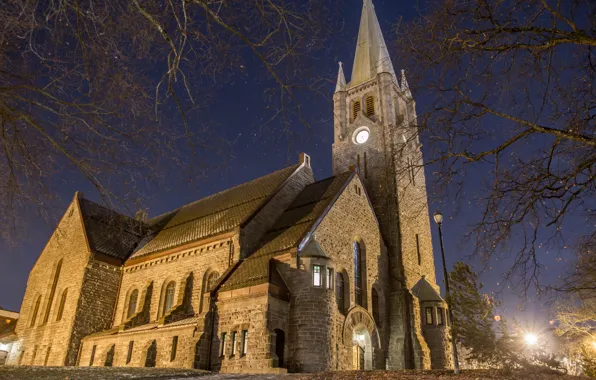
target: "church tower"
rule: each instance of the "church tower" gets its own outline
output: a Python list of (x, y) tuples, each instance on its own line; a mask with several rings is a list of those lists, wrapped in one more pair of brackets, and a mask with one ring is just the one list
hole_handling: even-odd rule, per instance
[(435, 349), (432, 343), (425, 341), (421, 319), (421, 301), (415, 295), (413, 288), (420, 281), (426, 280), (433, 289), (438, 290), (436, 282), (422, 153), (416, 123), (415, 102), (411, 94), (403, 69), (398, 80), (371, 0), (364, 0), (351, 79), (347, 84), (341, 62), (334, 96), (334, 124), (333, 169), (334, 175), (343, 172), (353, 165), (357, 168), (377, 215), (390, 259), (390, 294), (386, 296), (389, 307), (390, 339), (386, 360), (390, 369), (415, 368), (430, 368), (430, 351)]

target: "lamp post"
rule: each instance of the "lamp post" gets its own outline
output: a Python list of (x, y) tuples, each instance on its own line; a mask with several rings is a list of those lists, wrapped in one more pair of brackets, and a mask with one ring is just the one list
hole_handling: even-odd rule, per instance
[(451, 333), (452, 351), (454, 366), (454, 373), (458, 375), (460, 371), (455, 336), (453, 330), (453, 318), (450, 295), (449, 280), (448, 272), (447, 271), (443, 244), (442, 229), (443, 215), (438, 211), (433, 214), (433, 217), (438, 226), (442, 260), (446, 293), (447, 302), (449, 314), (449, 319), (451, 323)]

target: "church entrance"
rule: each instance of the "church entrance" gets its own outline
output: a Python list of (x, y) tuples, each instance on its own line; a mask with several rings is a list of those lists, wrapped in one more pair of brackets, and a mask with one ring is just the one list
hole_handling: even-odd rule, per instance
[(275, 335), (275, 354), (277, 355), (278, 359), (278, 365), (275, 367), (284, 368), (285, 364), (284, 362), (285, 340), (285, 335), (284, 331), (279, 329), (274, 329)]
[(373, 360), (372, 353), (373, 351), (371, 337), (369, 331), (363, 324), (355, 327), (353, 331), (352, 361), (352, 370), (369, 370), (373, 369)]

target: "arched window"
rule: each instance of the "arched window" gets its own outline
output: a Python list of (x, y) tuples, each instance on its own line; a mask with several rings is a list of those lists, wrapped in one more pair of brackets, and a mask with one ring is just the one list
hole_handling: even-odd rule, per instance
[(205, 290), (204, 288), (204, 293), (207, 293), (212, 290), (212, 289), (215, 285), (216, 281), (219, 277), (219, 274), (216, 272), (211, 272), (208, 277), (206, 283)]
[(40, 306), (41, 300), (41, 295), (39, 295), (36, 300), (32, 316), (31, 315), (30, 327), (32, 327), (35, 325), (36, 321)]
[(342, 314), (345, 314), (345, 300), (344, 296), (345, 292), (345, 286), (344, 277), (342, 273), (338, 272), (336, 276), (336, 301), (338, 309)]
[(129, 319), (136, 311), (137, 304), (138, 298), (138, 290), (136, 289), (134, 290), (133, 290), (129, 297), (128, 307), (127, 309), (126, 318)]
[(48, 321), (52, 304), (60, 273), (61, 272), (62, 260), (60, 260), (57, 265), (54, 276), (52, 284), (50, 291), (49, 297), (43, 320), (44, 325)]
[(174, 304), (175, 287), (175, 283), (176, 282), (172, 281), (166, 286), (165, 292), (164, 309), (163, 314), (167, 313), (171, 309)]
[(366, 99), (366, 110), (367, 116), (371, 116), (375, 114), (374, 97), (372, 96), (367, 96)]
[(377, 326), (381, 327), (382, 323), (379, 310), (379, 299), (377, 290), (374, 288), (372, 288), (372, 309), (373, 319), (374, 319)]
[(64, 290), (61, 297), (59, 307), (56, 318), (56, 321), (60, 321), (62, 318), (64, 310), (65, 304), (67, 297), (68, 289), (64, 289)]
[(363, 305), (362, 298), (362, 287), (361, 289), (362, 281), (361, 273), (362, 269), (362, 254), (360, 245), (358, 242), (354, 242), (353, 245), (354, 274), (355, 301), (355, 303), (361, 306)]
[(358, 115), (361, 110), (361, 105), (360, 101), (355, 101), (353, 104), (353, 110), (352, 108), (353, 114), (353, 119), (356, 119)]

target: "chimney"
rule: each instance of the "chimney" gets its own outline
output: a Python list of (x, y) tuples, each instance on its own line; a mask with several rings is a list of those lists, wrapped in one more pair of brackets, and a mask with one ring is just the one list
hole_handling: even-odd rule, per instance
[(300, 153), (299, 158), (299, 162), (300, 164), (304, 164), (307, 167), (311, 167), (311, 162), (310, 156), (305, 153)]

